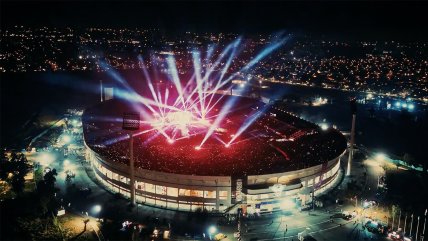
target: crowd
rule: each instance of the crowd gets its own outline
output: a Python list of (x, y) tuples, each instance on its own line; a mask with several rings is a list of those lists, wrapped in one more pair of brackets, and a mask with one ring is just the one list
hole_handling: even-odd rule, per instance
[[(333, 129), (322, 131), (314, 124), (305, 121), (286, 113), (278, 113), (274, 115), (267, 113), (252, 125), (227, 148), (224, 144), (229, 140), (232, 133), (236, 133), (239, 125), (235, 124), (242, 115), (235, 115), (226, 120), (222, 127), (227, 132), (215, 132), (204, 144), (200, 150), (195, 149), (201, 142), (205, 135), (205, 132), (198, 134), (169, 143), (165, 137), (155, 130), (138, 134), (134, 140), (134, 153), (136, 167), (164, 172), (194, 175), (243, 176), (282, 172), (299, 169), (319, 164), (337, 157), (346, 147), (346, 141), (342, 134)], [(113, 123), (87, 115), (85, 125), (85, 139), (91, 148), (110, 161), (122, 163), (128, 163), (129, 142), (127, 133), (121, 130), (121, 123)], [(142, 129), (149, 128), (143, 126)]]

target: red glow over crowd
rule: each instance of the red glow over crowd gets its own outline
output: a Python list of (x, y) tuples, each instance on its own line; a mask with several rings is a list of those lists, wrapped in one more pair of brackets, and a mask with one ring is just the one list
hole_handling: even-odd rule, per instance
[[(245, 98), (241, 98), (235, 106), (241, 108), (236, 108), (227, 115), (213, 135), (199, 149), (199, 145), (205, 136), (205, 132), (197, 128), (195, 130), (189, 129), (189, 135), (174, 140), (168, 139), (158, 131), (147, 124), (143, 124), (134, 141), (134, 149), (135, 163), (137, 167), (157, 171), (182, 174), (220, 176), (256, 175), (289, 171), (316, 165), (333, 159), (340, 155), (346, 148), (346, 141), (342, 134), (336, 130), (332, 129), (324, 131), (314, 124), (289, 114), (279, 109), (272, 107), (239, 136), (229, 147), (225, 144), (232, 138), (251, 111), (261, 104), (257, 101)], [(109, 161), (128, 164), (129, 143), (127, 132), (121, 129), (121, 110), (126, 109), (126, 103), (114, 99), (86, 110), (83, 117), (85, 141), (91, 148)]]

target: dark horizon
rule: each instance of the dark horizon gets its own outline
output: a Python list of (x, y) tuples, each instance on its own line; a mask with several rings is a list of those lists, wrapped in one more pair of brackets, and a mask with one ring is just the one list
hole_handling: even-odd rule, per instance
[(428, 40), (428, 33), (425, 23), (426, 4), (422, 2), (389, 2), (319, 1), (290, 2), (286, 1), (251, 2), (236, 1), (232, 2), (222, 1), (188, 1), (184, 2), (172, 1), (130, 1), (124, 2), (114, 1), (104, 2), (98, 1), (82, 2), (62, 1), (58, 2), (44, 1), (21, 1), (15, 2), (7, 1), (1, 3), (1, 29), (9, 28), (15, 25), (32, 26), (65, 27), (97, 27), (158, 28), (164, 31), (175, 32), (193, 31), (198, 32), (233, 32), (241, 34), (268, 33), (283, 30), (294, 32), (302, 32), (312, 34), (324, 34), (341, 38), (405, 40)]

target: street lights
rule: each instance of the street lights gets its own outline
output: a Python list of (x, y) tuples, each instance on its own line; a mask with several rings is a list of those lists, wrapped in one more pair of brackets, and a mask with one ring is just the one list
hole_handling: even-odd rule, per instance
[(212, 239), (212, 235), (213, 235), (217, 232), (217, 228), (214, 226), (210, 226), (212, 227), (209, 227), (208, 231), (210, 239), (211, 240)]
[(101, 205), (95, 205), (93, 208), (93, 209), (95, 213), (99, 213), (100, 212), (102, 208), (101, 209)]
[(71, 137), (68, 135), (64, 135), (63, 138), (64, 143), (66, 143), (66, 144), (71, 142)]
[(377, 161), (384, 161), (386, 157), (384, 153), (378, 153), (375, 157)]
[(92, 212), (94, 216), (95, 217), (99, 219), (100, 217), (99, 218), (99, 213), (100, 213), (102, 209), (101, 205), (96, 205), (92, 207)]
[(419, 239), (418, 238), (418, 234), (419, 224), (420, 217), (418, 216), (417, 228), (416, 231), (415, 240)]
[(379, 189), (380, 181), (380, 175), (378, 175), (377, 180), (377, 186)]
[(427, 210), (428, 212), (427, 208), (425, 211), (424, 218), (423, 233), (423, 235), (421, 241), (423, 241), (425, 236), (425, 234), (426, 220)]
[(392, 225), (391, 229), (394, 230), (394, 226), (395, 214), (396, 213), (392, 212)]
[(399, 212), (399, 217), (397, 231), (400, 227), (401, 215), (401, 208)]
[(210, 234), (214, 234), (217, 230), (215, 226), (211, 226), (208, 231), (209, 231)]
[(134, 112), (129, 112), (131, 113), (124, 113), (123, 118), (123, 124), (122, 128), (129, 131), (130, 139), (130, 158), (130, 181), (129, 185), (130, 187), (131, 205), (134, 206), (135, 204), (135, 175), (134, 164), (133, 143), (133, 131), (135, 131), (139, 129), (140, 122), (140, 118), (139, 114)]
[(403, 231), (403, 235), (404, 237), (406, 233), (406, 229), (407, 217), (407, 212), (405, 216), (404, 231), (403, 229), (404, 233)]
[(353, 150), (355, 142), (355, 126), (357, 107), (356, 103), (356, 99), (355, 97), (350, 100), (350, 101), (352, 117), (351, 134), (350, 146), (349, 150), (348, 161), (347, 165), (346, 176), (350, 176), (351, 174), (351, 164), (353, 157)]

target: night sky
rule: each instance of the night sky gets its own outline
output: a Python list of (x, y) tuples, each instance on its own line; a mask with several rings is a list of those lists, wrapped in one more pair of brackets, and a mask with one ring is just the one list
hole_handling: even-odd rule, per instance
[(22, 1), (1, 1), (1, 25), (3, 29), (16, 24), (43, 26), (70, 26), (75, 27), (98, 26), (121, 27), (143, 27), (158, 28), (168, 31), (232, 31), (240, 33), (247, 33), (270, 32), (280, 30), (336, 35), (341, 37), (360, 38), (405, 39), (428, 39), (427, 14), (428, 10), (426, 2), (414, 2), (382, 1), (378, 2), (364, 1), (355, 2), (351, 1), (337, 1), (333, 2), (317, 1), (290, 2), (286, 1), (186, 1), (124, 1), (62, 1), (58, 2)]

